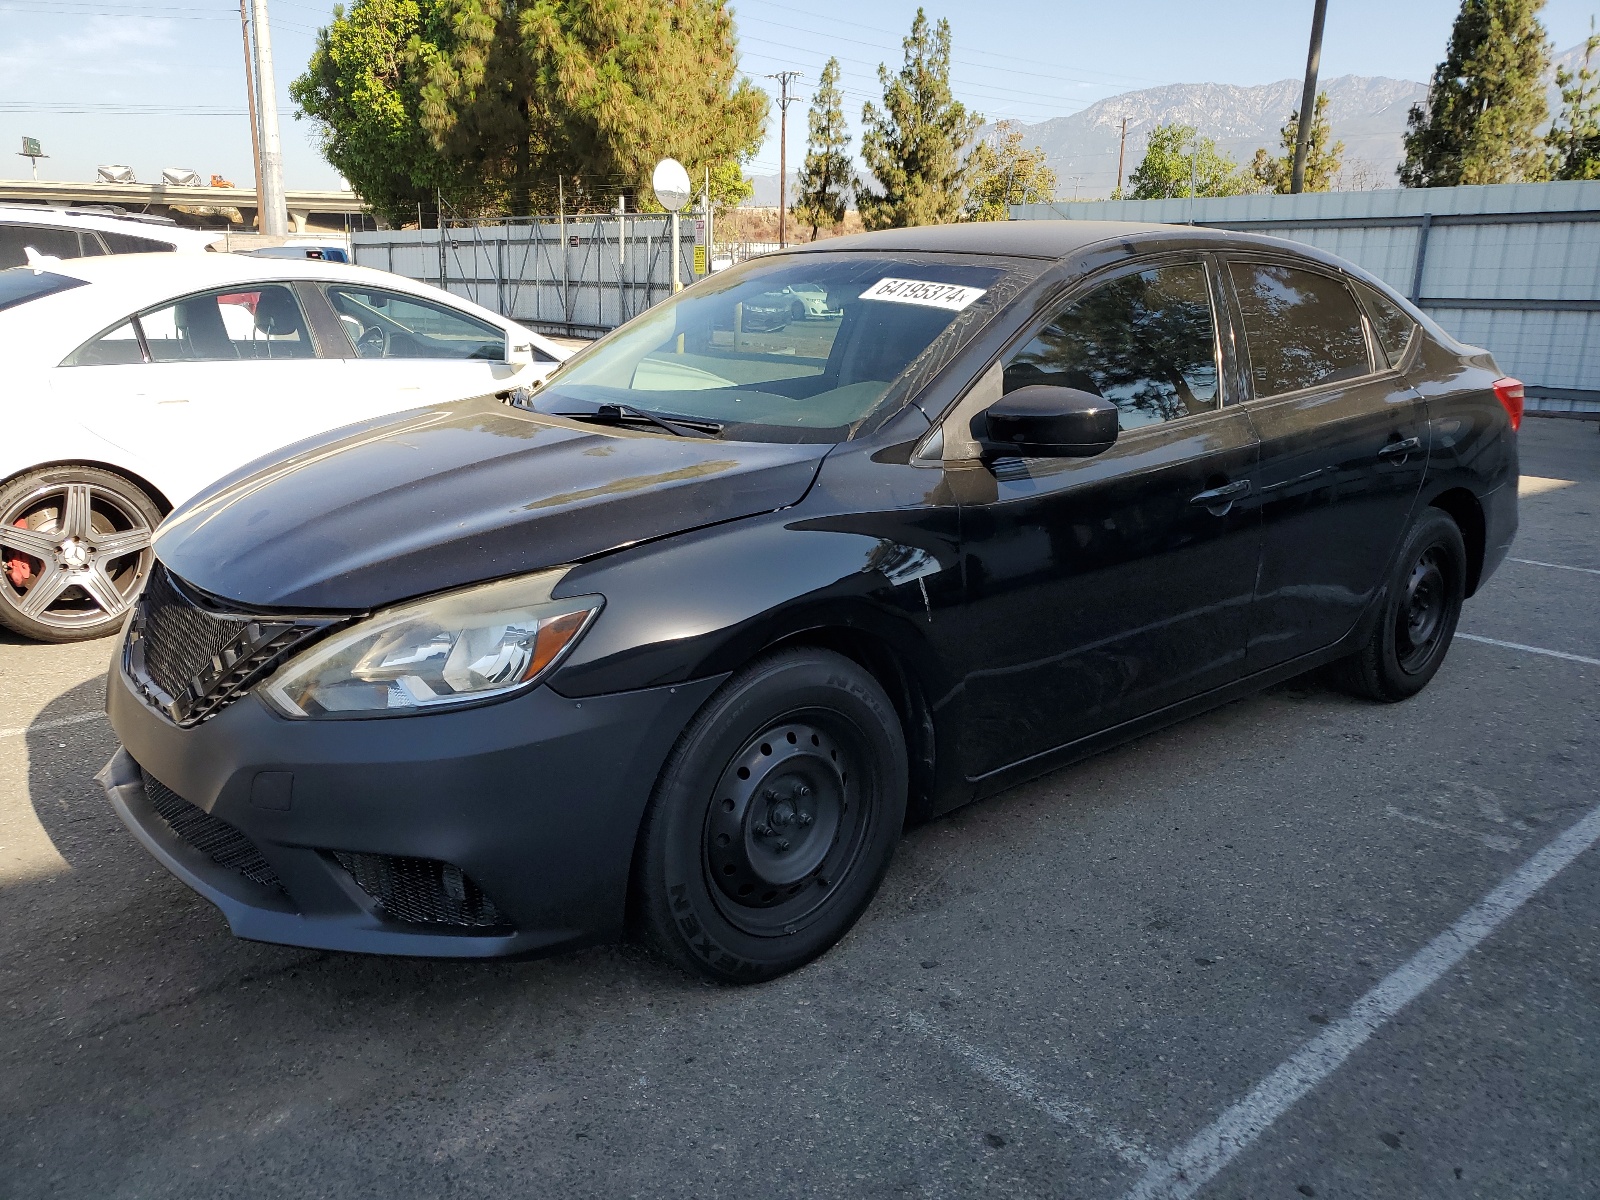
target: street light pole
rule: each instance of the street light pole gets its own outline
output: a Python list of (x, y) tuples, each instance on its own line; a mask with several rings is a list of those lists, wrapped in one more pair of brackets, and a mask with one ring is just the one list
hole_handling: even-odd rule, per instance
[(288, 234), (286, 205), (283, 186), (281, 149), (276, 100), (276, 90), (271, 51), (267, 0), (251, 0), (252, 25), (260, 151), (261, 175), (257, 196), (259, 233), (281, 236)]
[(1304, 192), (1304, 179), (1312, 126), (1315, 119), (1316, 91), (1327, 0), (1315, 0), (1312, 29), (1297, 133), (1295, 154), (1290, 189), (1292, 195)]

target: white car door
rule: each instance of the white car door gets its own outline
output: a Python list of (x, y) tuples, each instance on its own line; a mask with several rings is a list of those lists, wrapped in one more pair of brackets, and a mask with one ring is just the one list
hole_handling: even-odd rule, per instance
[(506, 362), (506, 329), (442, 302), (364, 284), (331, 283), (322, 289), (345, 331), (356, 356), (350, 363), (352, 383), (356, 388), (413, 398), (415, 406), (491, 393), (538, 380), (555, 367), (555, 358), (533, 343), (531, 362)]
[(176, 504), (217, 478), (281, 446), (362, 417), (343, 411), (345, 361), (318, 357), (302, 308), (291, 286), (283, 283), (248, 283), (196, 294), (145, 311), (81, 348), (53, 373), (52, 389), (83, 426), (133, 455)]

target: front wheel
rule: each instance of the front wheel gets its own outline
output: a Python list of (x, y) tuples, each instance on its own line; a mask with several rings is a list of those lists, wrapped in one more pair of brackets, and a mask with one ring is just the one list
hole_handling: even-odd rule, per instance
[(1414, 696), (1426, 686), (1442, 664), (1454, 636), (1465, 594), (1466, 556), (1461, 532), (1448, 513), (1429, 507), (1408, 532), (1385, 594), (1380, 620), (1365, 644), (1354, 654), (1334, 665), (1335, 680), (1351, 693), (1377, 701), (1394, 702)]
[(146, 579), (153, 561), (152, 536), (162, 510), (143, 490), (121, 476), (92, 466), (63, 466), (32, 471), (0, 489), (0, 624), (25, 636), (46, 642), (67, 642), (101, 637), (116, 632)]
[(643, 824), (635, 868), (634, 907), (636, 924), (654, 949), (691, 972), (724, 982), (756, 982), (796, 969), (833, 945), (855, 922), (880, 885), (901, 831), (906, 809), (907, 773), (904, 737), (892, 704), (874, 679), (852, 661), (828, 651), (801, 649), (774, 654), (751, 665), (721, 687), (686, 729), (665, 766)]

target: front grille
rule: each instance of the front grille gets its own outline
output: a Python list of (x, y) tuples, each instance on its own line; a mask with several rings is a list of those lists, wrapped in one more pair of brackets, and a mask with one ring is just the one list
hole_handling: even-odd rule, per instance
[(179, 581), (158, 561), (134, 610), (124, 648), (124, 667), (145, 700), (185, 728), (202, 722), (242, 696), (307, 643), (350, 617), (268, 616), (231, 611), (213, 598), (203, 597)]
[(141, 771), (146, 795), (158, 813), (175, 834), (219, 865), (236, 871), (257, 883), (281, 889), (281, 883), (272, 867), (248, 837), (231, 825), (187, 801), (148, 773)]
[(511, 923), (469, 876), (451, 864), (429, 859), (334, 851), (334, 857), (389, 918), (407, 923), (479, 928), (503, 928)]

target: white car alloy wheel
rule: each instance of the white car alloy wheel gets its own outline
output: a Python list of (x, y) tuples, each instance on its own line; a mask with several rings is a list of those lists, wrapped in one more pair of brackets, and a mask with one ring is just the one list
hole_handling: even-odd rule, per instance
[(99, 469), (66, 467), (30, 473), (0, 491), (0, 623), (25, 636), (56, 642), (89, 639), (116, 631), (149, 573), (152, 532), (161, 515), (155, 503), (131, 482)]

